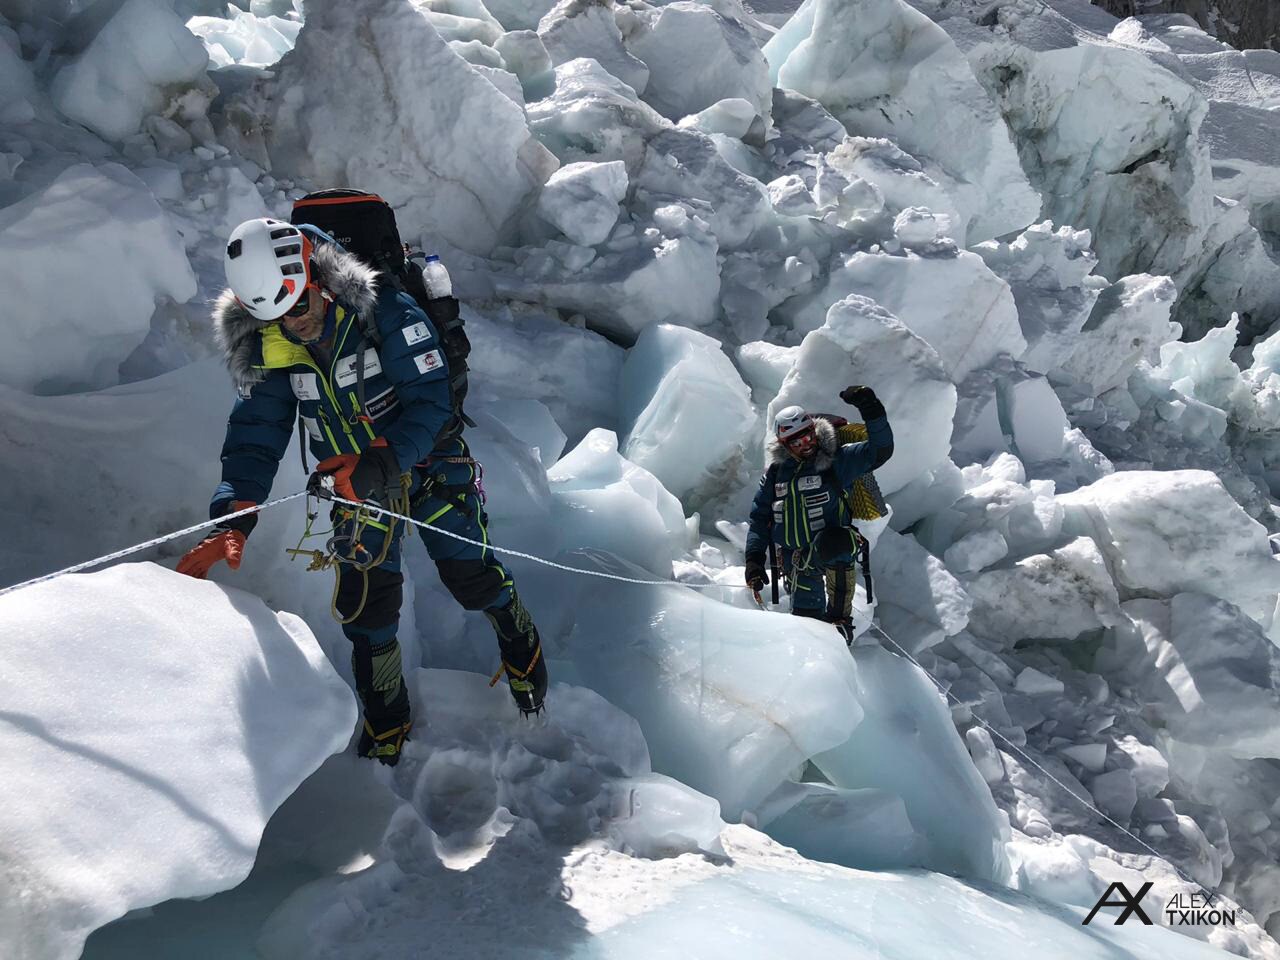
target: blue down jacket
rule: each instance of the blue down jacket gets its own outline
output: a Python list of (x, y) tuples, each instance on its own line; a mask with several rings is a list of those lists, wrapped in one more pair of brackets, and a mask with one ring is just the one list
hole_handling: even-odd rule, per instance
[[(452, 417), (448, 364), (435, 327), (412, 298), (391, 288), (377, 290), (376, 273), (320, 231), (303, 226), (314, 243), (312, 279), (334, 296), (328, 319), (334, 330), (331, 356), (293, 341), (278, 322), (258, 320), (246, 311), (228, 289), (218, 298), (213, 311), (215, 334), (240, 395), (230, 414), (222, 455), (222, 481), (211, 498), (211, 517), (222, 515), (232, 500), (265, 502), (299, 416), (309, 436), (309, 447), (315, 459), (362, 452), (376, 437), (385, 437), (403, 471), (427, 459)], [(361, 348), (365, 354), (365, 393), (368, 420), (361, 419), (357, 391), (356, 355)], [(380, 349), (361, 337), (358, 314), (371, 314), (383, 341)], [(457, 454), (457, 440), (451, 442), (448, 454)]]
[(893, 437), (887, 418), (879, 417), (867, 423), (868, 441), (839, 445), (833, 425), (824, 419), (815, 421), (819, 449), (811, 459), (801, 462), (790, 456), (777, 440), (769, 441), (768, 465), (751, 508), (745, 555), (763, 561), (770, 537), (787, 550), (805, 549), (815, 542), (824, 530), (849, 529), (852, 525), (845, 494), (858, 477), (873, 470), (886, 450), (893, 451)]

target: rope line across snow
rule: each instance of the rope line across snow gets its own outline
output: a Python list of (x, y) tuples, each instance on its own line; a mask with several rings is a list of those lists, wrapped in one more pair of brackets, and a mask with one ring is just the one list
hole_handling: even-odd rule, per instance
[[(519, 551), (472, 539), (395, 511), (378, 508), (369, 512), (375, 517), (386, 516), (432, 531), (463, 542), (567, 572), (637, 585), (685, 587), (695, 589), (746, 589), (739, 585), (715, 583), (697, 584), (661, 579), (648, 580), (574, 567)], [(67, 575), (83, 571), (221, 524), (228, 520), (269, 509), (308, 495), (305, 490), (265, 503), (234, 512), (26, 581), (0, 589), (2, 596)], [(1033, 767), (1090, 811), (1111, 825), (1157, 859), (1168, 863), (1182, 880), (1211, 895), (1202, 885), (1190, 878), (1157, 850), (1069, 787), (984, 719), (971, 711), (973, 718), (992, 735), (1000, 740), (1023, 761)], [(965, 706), (909, 652), (873, 621), (870, 626), (899, 653), (924, 673), (945, 698), (960, 706)], [(369, 510), (369, 505), (332, 495), (330, 500), (358, 509)]]

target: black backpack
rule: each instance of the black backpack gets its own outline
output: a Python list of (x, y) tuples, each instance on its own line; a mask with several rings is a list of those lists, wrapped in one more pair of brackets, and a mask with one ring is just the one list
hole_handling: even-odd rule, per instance
[[(290, 219), (294, 225), (310, 224), (329, 234), (347, 250), (378, 271), (381, 281), (412, 297), (429, 317), (438, 332), (450, 373), (450, 391), (453, 417), (436, 442), (450, 439), (461, 432), (463, 425), (475, 426), (462, 410), (468, 388), (467, 361), (471, 348), (459, 310), (459, 302), (453, 297), (429, 298), (420, 264), (406, 256), (408, 249), (401, 240), (392, 207), (377, 195), (353, 189), (337, 188), (310, 193), (295, 202)], [(361, 335), (380, 349), (382, 337), (371, 317), (359, 316)], [(359, 401), (363, 412), (363, 350), (357, 350), (357, 364)]]

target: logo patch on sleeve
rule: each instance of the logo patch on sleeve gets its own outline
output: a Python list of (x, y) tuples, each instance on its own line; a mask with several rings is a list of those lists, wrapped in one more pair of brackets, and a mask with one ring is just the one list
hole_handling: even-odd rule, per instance
[(320, 400), (320, 394), (317, 382), (317, 376), (313, 373), (296, 373), (290, 375), (292, 389), (296, 398), (300, 400)]
[(420, 373), (425, 374), (442, 367), (444, 363), (441, 353), (438, 349), (429, 351), (414, 358), (414, 361)]
[(409, 327), (403, 328), (402, 331), (407, 345), (411, 346), (431, 339), (432, 335), (426, 323), (424, 322), (418, 322)]

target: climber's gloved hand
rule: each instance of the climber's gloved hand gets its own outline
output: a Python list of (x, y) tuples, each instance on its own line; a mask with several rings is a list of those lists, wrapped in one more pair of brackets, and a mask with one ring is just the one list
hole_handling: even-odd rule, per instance
[(347, 500), (358, 501), (374, 500), (385, 503), (390, 489), (398, 485), (401, 470), (393, 452), (383, 439), (379, 438), (360, 455), (348, 454), (331, 457), (318, 463), (308, 482), (307, 488), (309, 493), (320, 495), (326, 478), (332, 478), (334, 494)]
[(857, 408), (862, 416), (865, 422), (885, 416), (885, 408), (872, 388), (862, 385), (852, 385), (841, 391), (840, 396), (841, 400)]
[(750, 557), (746, 559), (745, 574), (745, 583), (753, 590), (757, 592), (770, 582), (762, 558)]
[[(257, 513), (252, 513), (223, 522), (198, 545), (184, 555), (176, 568), (177, 572), (204, 580), (217, 562), (225, 561), (230, 569), (236, 570), (240, 567), (247, 538), (257, 521)], [(224, 513), (233, 513), (258, 505), (250, 501), (227, 501), (223, 509)]]

